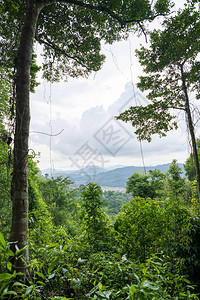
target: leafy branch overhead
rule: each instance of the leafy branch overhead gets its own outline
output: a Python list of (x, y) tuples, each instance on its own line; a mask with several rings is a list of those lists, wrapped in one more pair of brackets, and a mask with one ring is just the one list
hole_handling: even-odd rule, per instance
[[(106, 57), (100, 53), (101, 47), (101, 41), (108, 43), (122, 39), (127, 38), (129, 31), (143, 30), (143, 21), (147, 20), (151, 21), (159, 15), (166, 15), (169, 11), (171, 5), (169, 0), (145, 1), (124, 1), (120, 0), (110, 1), (106, 0), (102, 1), (63, 0), (59, 1), (51, 0), (38, 0), (34, 3), (41, 9), (38, 20), (35, 35), (35, 40), (43, 46), (43, 56), (44, 60), (43, 67), (43, 74), (46, 79), (53, 81), (57, 81), (62, 78), (83, 76), (87, 76), (93, 71), (98, 71), (101, 67)], [(1, 64), (10, 64), (17, 58), (17, 50), (19, 45), (20, 31), (23, 26), (26, 7), (23, 0), (16, 0), (12, 1), (12, 5), (8, 7), (8, 1), (4, 0), (0, 4), (0, 23), (4, 25), (0, 28), (1, 42), (0, 40), (1, 51)], [(14, 22), (15, 28), (12, 27)]]
[(173, 114), (173, 110), (179, 110), (187, 112), (188, 108), (186, 93), (192, 92), (196, 95), (196, 99), (200, 97), (200, 84), (199, 86), (200, 63), (198, 55), (200, 51), (200, 25), (199, 12), (192, 6), (180, 12), (174, 17), (169, 18), (163, 22), (164, 30), (155, 30), (151, 33), (150, 38), (151, 43), (149, 48), (141, 47), (141, 49), (136, 51), (141, 65), (142, 65), (147, 76), (141, 76), (140, 81), (137, 86), (143, 91), (148, 91), (147, 98), (151, 101), (150, 105), (131, 107), (116, 118), (126, 122), (130, 121), (136, 129), (135, 132), (140, 140), (146, 139), (151, 142), (151, 136), (157, 133), (160, 137), (165, 136), (167, 131), (178, 128), (177, 123)]
[(139, 140), (146, 140), (151, 143), (152, 135), (155, 134), (159, 134), (159, 137), (166, 136), (166, 132), (172, 129), (177, 129), (177, 123), (174, 119), (175, 117), (170, 114), (167, 110), (167, 106), (164, 114), (163, 111), (163, 103), (154, 103), (143, 107), (143, 106), (130, 107), (129, 109), (119, 115), (117, 118), (125, 122), (131, 121), (132, 126), (136, 128), (135, 132)]

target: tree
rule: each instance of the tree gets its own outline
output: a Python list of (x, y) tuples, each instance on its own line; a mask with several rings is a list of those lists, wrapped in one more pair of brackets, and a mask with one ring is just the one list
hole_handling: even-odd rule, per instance
[(112, 191), (108, 190), (110, 191), (104, 191), (101, 198), (104, 203), (105, 201), (106, 205), (105, 209), (109, 217), (110, 218), (114, 220), (117, 214), (120, 212), (122, 205), (128, 203), (132, 198), (133, 197), (129, 194), (121, 192)]
[(118, 215), (115, 222), (114, 227), (118, 235), (119, 242), (119, 246), (122, 250), (120, 252), (142, 262), (146, 260), (151, 253), (155, 253), (160, 245), (160, 241), (165, 227), (164, 220), (162, 212), (162, 208), (160, 207), (159, 203), (153, 200), (136, 197), (128, 203), (123, 205), (121, 212)]
[[(186, 174), (187, 178), (191, 181), (194, 181), (196, 177), (195, 174), (196, 173), (195, 170), (194, 157), (192, 153), (191, 153), (189, 157), (186, 161), (184, 165), (184, 167)], [(198, 139), (197, 138), (196, 145), (197, 143), (197, 149), (199, 159), (200, 157), (200, 140)]]
[(12, 87), (11, 80), (7, 74), (5, 69), (0, 68), (0, 166), (1, 170), (0, 185), (0, 205), (1, 209), (0, 218), (0, 231), (7, 235), (9, 231), (11, 222), (11, 207), (10, 190), (12, 167), (12, 163), (13, 163), (12, 159), (11, 146), (12, 140), (11, 135), (13, 127), (12, 126), (12, 114), (10, 110), (10, 100), (12, 96)]
[(151, 20), (160, 14), (164, 14), (169, 11), (169, 0), (156, 0), (154, 7), (151, 1), (131, 1), (83, 0), (3, 0), (0, 4), (0, 32), (1, 38), (0, 42), (1, 50), (1, 65), (10, 67), (13, 71), (12, 73), (14, 77), (16, 90), (16, 114), (14, 148), (14, 164), (12, 184), (12, 194), (13, 214), (10, 241), (16, 242), (19, 249), (25, 248), (22, 254), (22, 259), (17, 259), (14, 264), (15, 268), (24, 270), (28, 262), (28, 184), (27, 176), (28, 146), (30, 114), (29, 109), (29, 96), (31, 80), (30, 72), (33, 55), (33, 46), (36, 39), (43, 46), (44, 60), (43, 69), (44, 77), (52, 81), (58, 80), (62, 77), (73, 76), (71, 77), (86, 76), (91, 72), (99, 70), (104, 59), (104, 56), (100, 54), (100, 46), (101, 40), (111, 43), (127, 36), (128, 31), (133, 29), (133, 26), (143, 28), (143, 20)]
[(191, 100), (195, 93), (197, 100), (200, 96), (200, 87), (199, 83), (200, 65), (199, 57), (200, 47), (200, 23), (199, 12), (192, 5), (179, 12), (175, 17), (171, 17), (163, 22), (164, 30), (154, 30), (150, 36), (151, 44), (149, 49), (142, 48), (136, 52), (140, 62), (144, 69), (146, 76), (141, 76), (138, 86), (142, 91), (149, 90), (148, 97), (151, 101), (150, 105), (144, 106), (131, 107), (116, 118), (126, 122), (131, 121), (136, 128), (135, 132), (140, 140), (147, 139), (150, 143), (152, 135), (157, 133), (160, 137), (166, 136), (166, 132), (172, 129), (177, 129), (177, 124), (172, 113), (174, 109), (185, 112), (187, 126), (190, 134), (195, 165), (199, 196), (200, 198), (200, 171), (194, 127), (194, 121), (191, 110)]
[(182, 170), (177, 163), (177, 161), (175, 160), (173, 160), (167, 172), (169, 176), (168, 180), (168, 184), (170, 189), (171, 194), (177, 197), (179, 195), (183, 193), (186, 189), (185, 182), (184, 178), (181, 177), (181, 175), (183, 172)]
[[(195, 229), (192, 225), (192, 218), (190, 209), (182, 205), (181, 200), (174, 201), (170, 199), (162, 201), (136, 197), (123, 206), (121, 211), (117, 217), (114, 227), (118, 235), (120, 253), (125, 254), (135, 259), (143, 262), (153, 254), (158, 253), (162, 253), (168, 257), (170, 257), (170, 261), (173, 262), (174, 258), (180, 257), (180, 262), (181, 268), (184, 267), (184, 262), (183, 257), (188, 259), (188, 263), (191, 258), (190, 250), (193, 252), (192, 247), (196, 241), (191, 239), (193, 234), (192, 230), (195, 234)], [(192, 245), (191, 247), (190, 242), (186, 244), (186, 239), (188, 242), (188, 237)], [(175, 258), (175, 265), (179, 262)]]
[(39, 188), (43, 199), (47, 205), (50, 212), (52, 216), (53, 220), (55, 226), (63, 225), (65, 227), (68, 222), (70, 217), (70, 213), (75, 210), (76, 210), (76, 202), (75, 197), (77, 192), (73, 189), (70, 189), (69, 185), (73, 183), (68, 177), (64, 178), (60, 177), (55, 178), (57, 179), (52, 179), (40, 180), (39, 184)]
[(11, 204), (10, 193), (11, 175), (10, 175), (12, 171), (12, 159), (9, 147), (7, 144), (8, 134), (0, 120), (0, 166), (1, 170), (0, 183), (0, 205), (1, 209), (0, 214), (0, 232), (7, 234), (9, 233), (11, 222)]
[(82, 204), (81, 204), (83, 211), (83, 218), (86, 230), (86, 234), (88, 239), (90, 243), (94, 248), (96, 250), (104, 249), (106, 243), (102, 243), (106, 240), (107, 243), (108, 232), (107, 221), (105, 212), (101, 206), (106, 204), (105, 203), (101, 201), (101, 197), (102, 193), (100, 186), (99, 186), (95, 183), (91, 182), (83, 189), (82, 194)]
[(142, 174), (138, 173), (134, 173), (130, 178), (128, 178), (126, 189), (126, 193), (131, 193), (133, 197), (137, 197), (136, 196), (144, 198), (153, 198), (157, 197), (160, 193), (164, 186), (164, 181), (163, 181), (165, 176), (160, 170), (154, 169), (156, 170), (151, 170), (147, 173)]

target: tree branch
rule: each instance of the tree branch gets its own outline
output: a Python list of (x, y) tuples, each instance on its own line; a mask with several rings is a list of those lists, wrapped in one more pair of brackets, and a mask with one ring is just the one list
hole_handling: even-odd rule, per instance
[(74, 57), (70, 55), (63, 49), (62, 49), (49, 40), (47, 39), (46, 41), (42, 39), (38, 36), (36, 34), (36, 39), (39, 43), (44, 44), (48, 46), (56, 51), (60, 52), (61, 53), (65, 56), (75, 61), (83, 67), (87, 69), (89, 72), (90, 70), (87, 66), (86, 64), (85, 66), (83, 59), (82, 60), (76, 57)]
[[(36, 133), (45, 135), (50, 136), (57, 136), (61, 134), (64, 130), (63, 128), (59, 133), (55, 134), (49, 134), (44, 132), (38, 131), (32, 131), (29, 133)], [(31, 149), (30, 148), (30, 150), (31, 150)]]
[[(42, 0), (42, 2), (39, 0), (38, 0), (38, 4), (40, 5), (42, 4), (43, 6), (50, 5), (55, 3), (60, 2), (68, 4), (73, 4), (81, 7), (90, 9), (91, 10), (102, 12), (104, 12), (111, 16), (114, 19), (118, 21), (121, 25), (123, 28), (126, 24), (135, 23), (139, 24), (139, 26), (141, 26), (140, 22), (144, 20), (144, 19), (145, 18), (138, 19), (134, 18), (129, 20), (124, 20), (116, 13), (110, 9), (104, 6), (100, 5), (94, 5), (86, 3), (80, 0)], [(166, 14), (156, 14), (146, 18), (145, 19), (145, 20), (153, 21), (156, 17), (161, 16), (166, 16)]]
[(145, 37), (146, 44), (148, 42), (147, 37), (147, 35), (144, 28), (140, 22), (138, 22), (138, 24), (142, 31)]

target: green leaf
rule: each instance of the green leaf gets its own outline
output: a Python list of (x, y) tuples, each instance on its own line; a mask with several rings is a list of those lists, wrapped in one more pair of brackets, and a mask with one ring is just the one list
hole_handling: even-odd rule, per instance
[(106, 298), (106, 299), (110, 299), (110, 297), (112, 293), (112, 291), (104, 291), (103, 293)]
[(93, 287), (87, 295), (87, 296), (91, 296), (92, 294), (98, 290), (98, 285), (97, 285)]
[(138, 283), (140, 283), (140, 279), (139, 278), (135, 273), (134, 276), (136, 279)]
[(101, 282), (98, 283), (99, 291), (102, 291), (103, 290), (103, 286)]
[(10, 291), (3, 293), (2, 296), (7, 295), (13, 295), (17, 296), (17, 293), (14, 291)]
[(55, 277), (55, 273), (53, 273), (49, 275), (48, 278), (49, 279), (53, 279), (51, 278)]
[(61, 296), (56, 296), (50, 299), (53, 300), (73, 300), (73, 298), (68, 298)]
[(31, 293), (33, 289), (33, 285), (32, 285), (28, 287), (27, 288), (25, 294), (26, 296), (30, 294)]
[(44, 279), (45, 279), (45, 276), (40, 272), (35, 272), (35, 274)]
[(0, 241), (4, 248), (6, 247), (6, 242), (1, 232), (0, 233)]
[(48, 275), (50, 272), (51, 274), (51, 270), (52, 271), (54, 267), (57, 262), (57, 259), (55, 259), (49, 266), (47, 270)]
[(10, 272), (12, 268), (12, 263), (11, 262), (7, 262), (7, 268)]
[(142, 285), (144, 289), (145, 288), (148, 288), (152, 290), (157, 290), (160, 288), (153, 283), (147, 280), (145, 280)]
[(27, 287), (25, 284), (18, 282), (16, 282), (12, 285), (15, 286)]
[(9, 280), (14, 276), (11, 274), (7, 273), (4, 273), (0, 274), (0, 282), (7, 280)]
[(188, 284), (190, 284), (190, 281), (188, 279), (184, 278), (181, 279)]
[(137, 289), (132, 283), (130, 290), (130, 295), (132, 296), (136, 293)]
[(9, 256), (14, 256), (14, 252), (9, 249), (7, 249), (6, 254)]
[(99, 268), (97, 268), (93, 273), (96, 274), (94, 273), (98, 272)]
[(101, 292), (99, 291), (97, 292), (98, 296), (102, 297), (104, 299), (110, 299), (110, 295), (112, 294), (112, 291), (105, 291)]
[(79, 288), (81, 285), (81, 280), (79, 279), (75, 280), (77, 279), (75, 279), (73, 280), (76, 288)]

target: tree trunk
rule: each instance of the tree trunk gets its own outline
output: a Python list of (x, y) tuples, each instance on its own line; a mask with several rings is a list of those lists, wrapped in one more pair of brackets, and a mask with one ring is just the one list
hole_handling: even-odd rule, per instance
[(184, 73), (183, 68), (183, 66), (181, 66), (182, 85), (183, 92), (184, 94), (185, 106), (185, 110), (187, 119), (187, 123), (189, 130), (191, 138), (192, 144), (192, 149), (194, 158), (196, 174), (197, 183), (197, 187), (199, 199), (200, 202), (200, 168), (198, 154), (196, 140), (195, 136), (194, 127), (193, 123), (190, 109), (189, 100), (186, 82)]
[(19, 249), (26, 248), (13, 260), (13, 269), (24, 272), (25, 276), (28, 274), (28, 270), (27, 266), (29, 262), (28, 243), (28, 143), (29, 137), (30, 115), (29, 101), (30, 83), (30, 69), (32, 56), (33, 44), (37, 21), (40, 9), (36, 4), (34, 0), (28, 0), (27, 3), (25, 19), (21, 36), (16, 65), (17, 70), (16, 85), (16, 121), (15, 126), (14, 149), (14, 163), (12, 183), (12, 224), (10, 237), (9, 241), (12, 242), (11, 249), (15, 252), (17, 248)]

